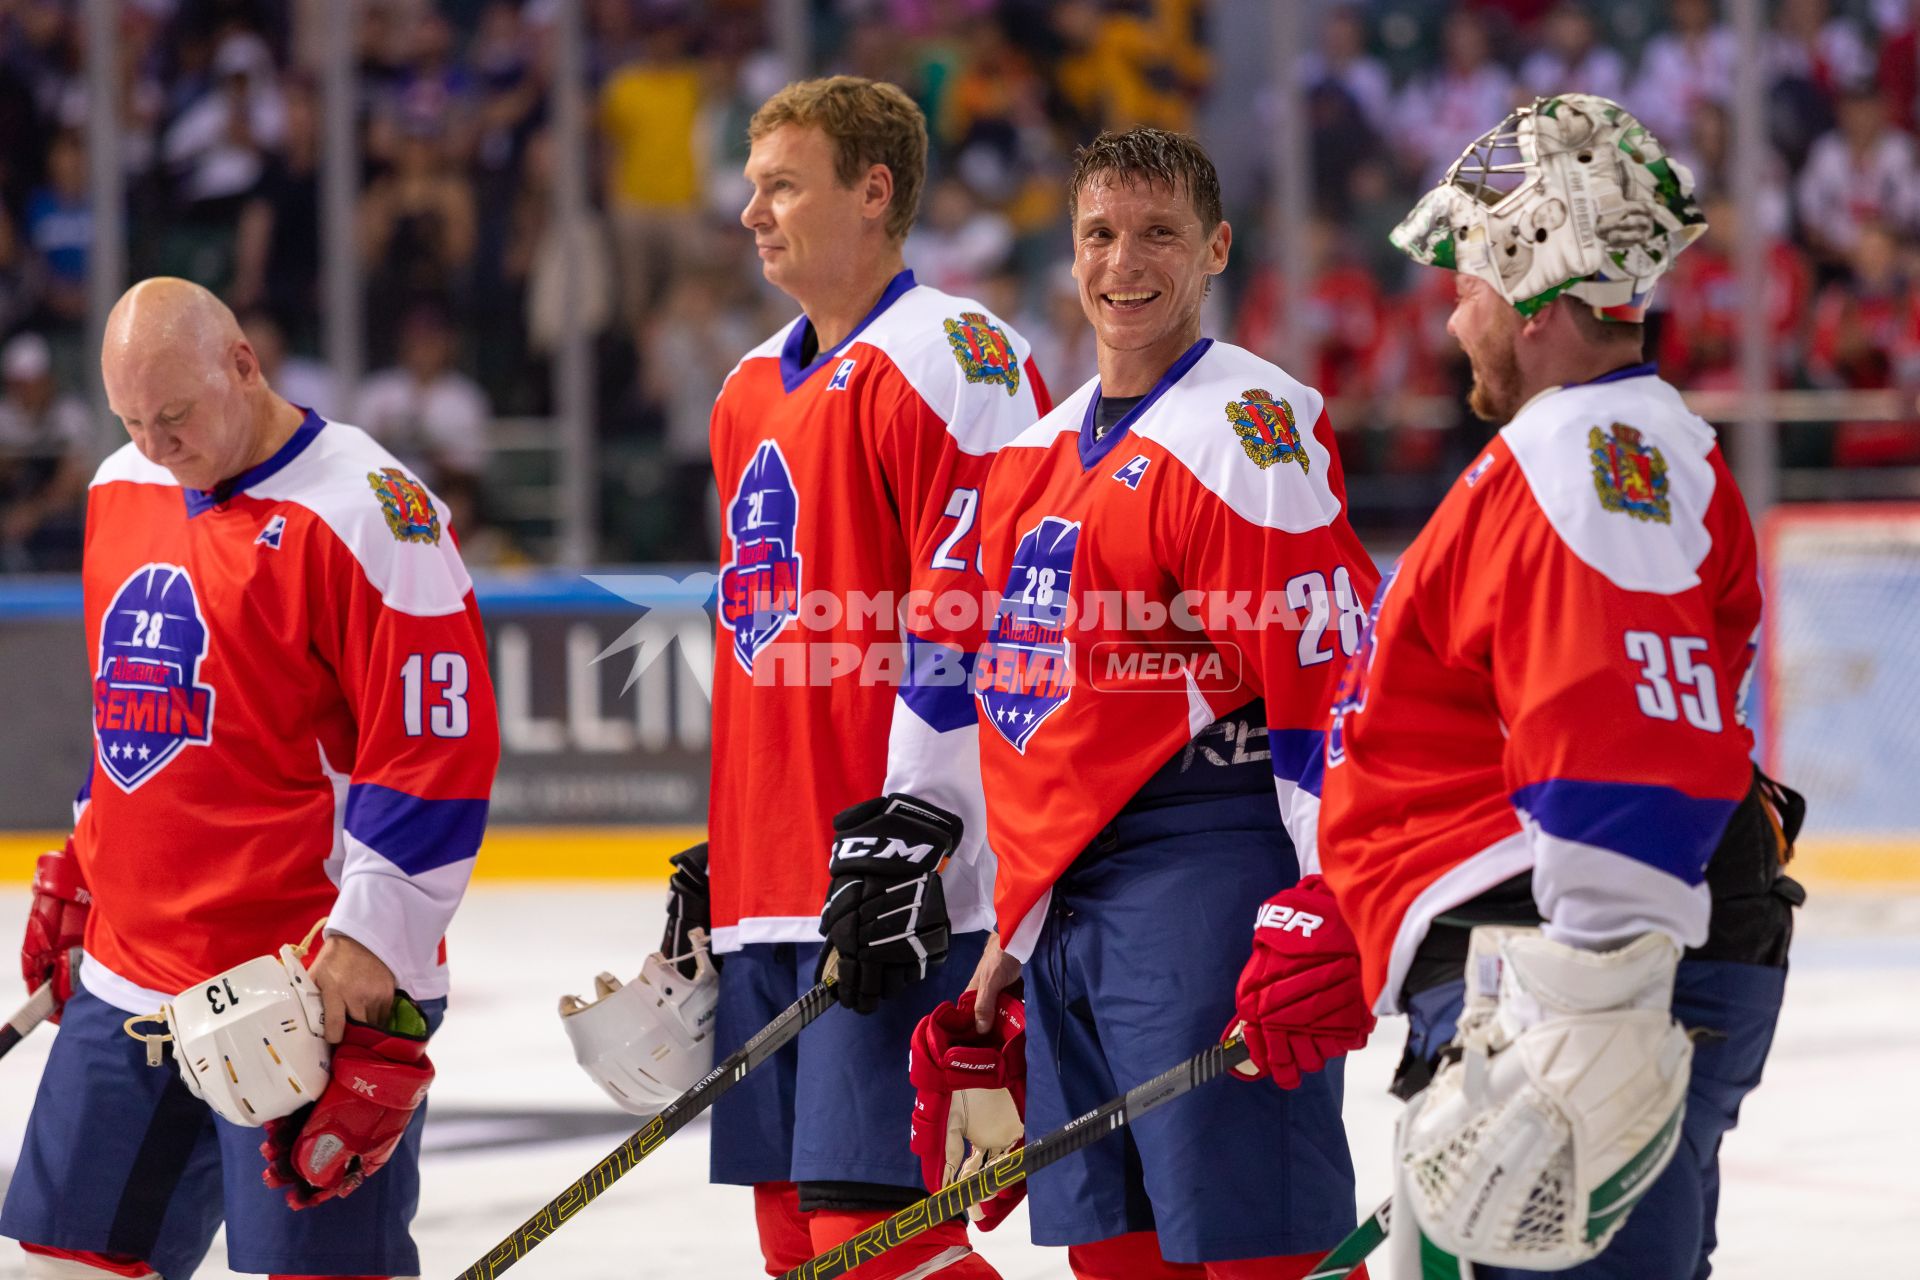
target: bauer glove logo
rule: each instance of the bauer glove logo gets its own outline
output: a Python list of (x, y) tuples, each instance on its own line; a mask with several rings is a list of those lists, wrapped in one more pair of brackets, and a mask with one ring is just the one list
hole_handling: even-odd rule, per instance
[(1262, 906), (1256, 918), (1256, 929), (1274, 928), (1282, 932), (1296, 932), (1305, 937), (1311, 937), (1315, 930), (1324, 923), (1324, 917), (1277, 904), (1269, 903)]

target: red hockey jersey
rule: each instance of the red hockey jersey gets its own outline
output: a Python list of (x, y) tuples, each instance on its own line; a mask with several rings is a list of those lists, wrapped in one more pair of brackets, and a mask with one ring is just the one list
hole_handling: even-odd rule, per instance
[(1327, 739), (1320, 846), (1324, 872), (1360, 942), (1366, 983), (1379, 1011), (1392, 1012), (1414, 952), (1436, 916), (1527, 870), (1549, 934), (1574, 945), (1602, 946), (1656, 928), (1688, 946), (1704, 940), (1710, 908), (1703, 871), (1728, 818), (1749, 787), (1752, 738), (1735, 711), (1761, 609), (1749, 516), (1707, 424), (1687, 410), (1678, 392), (1644, 364), (1581, 386), (1552, 389), (1531, 400), (1460, 478), (1378, 592), (1363, 649), (1347, 666)]
[(447, 994), (440, 939), (464, 891), (482, 833), (498, 750), (498, 730), (478, 610), (441, 503), (363, 431), (310, 414), (283, 449), (215, 494), (185, 489), (128, 444), (103, 463), (89, 490), (83, 578), (96, 753), (78, 804), (75, 849), (93, 896), (82, 979), (93, 994), (129, 1012), (147, 1012), (207, 976), (301, 938), (319, 918), (375, 952), (416, 999)]
[(919, 285), (902, 271), (860, 325), (838, 347), (803, 360), (809, 325), (801, 317), (746, 356), (728, 379), (712, 413), (712, 455), (724, 522), (714, 686), (714, 738), (709, 828), (714, 946), (724, 953), (749, 943), (817, 941), (834, 813), (887, 791), (909, 792), (961, 816), (966, 836), (946, 874), (946, 896), (955, 930), (987, 928), (994, 870), (985, 842), (969, 672), (983, 632), (978, 553), (980, 494), (993, 453), (1051, 405), (1022, 337), (978, 304)]
[(986, 579), (1002, 589), (986, 653), (975, 669), (990, 838), (1000, 864), (995, 904), (1003, 946), (1023, 960), (1035, 945), (1054, 881), (1163, 763), (1224, 714), (1263, 698), (1280, 812), (1305, 870), (1313, 870), (1321, 732), (1340, 658), (1354, 652), (1377, 573), (1348, 521), (1342, 468), (1320, 394), (1242, 348), (1204, 339), (1188, 350), (1127, 415), (1096, 439), (1097, 378), (1002, 451), (992, 469), (982, 536)]

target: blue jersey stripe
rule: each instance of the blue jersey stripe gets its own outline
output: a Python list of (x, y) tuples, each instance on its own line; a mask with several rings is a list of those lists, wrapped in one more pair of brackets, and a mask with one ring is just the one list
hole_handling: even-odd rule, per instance
[(489, 805), (487, 800), (426, 800), (378, 784), (356, 783), (349, 787), (344, 826), (348, 833), (411, 876), (421, 874), (474, 856), (479, 849)]
[(1671, 874), (1691, 886), (1703, 883), (1706, 866), (1738, 802), (1695, 798), (1667, 786), (1556, 779), (1523, 787), (1511, 795), (1515, 806), (1529, 815), (1548, 835), (1606, 849)]
[(946, 733), (975, 724), (978, 720), (973, 698), (972, 676), (975, 654), (909, 635), (906, 648), (909, 664), (908, 678), (900, 690), (900, 697), (915, 714), (937, 732)]
[(1316, 797), (1320, 796), (1324, 774), (1324, 755), (1325, 733), (1320, 730), (1269, 729), (1268, 733), (1274, 777), (1294, 783)]

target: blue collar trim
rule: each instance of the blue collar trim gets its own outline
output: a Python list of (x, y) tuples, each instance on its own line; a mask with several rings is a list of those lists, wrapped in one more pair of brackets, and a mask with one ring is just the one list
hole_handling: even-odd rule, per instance
[(1572, 385), (1591, 386), (1620, 381), (1643, 376), (1657, 376), (1657, 365), (1652, 362), (1643, 362), (1606, 373), (1583, 383)]
[(904, 269), (892, 278), (872, 308), (850, 333), (830, 350), (819, 352), (810, 363), (803, 366), (800, 361), (807, 334), (811, 331), (811, 322), (804, 315), (788, 334), (780, 356), (781, 375), (785, 391), (790, 394), (802, 385), (823, 365), (836, 357), (867, 327), (917, 283), (911, 269)]
[(182, 489), (189, 519), (229, 501), (232, 496), (268, 479), (288, 465), (308, 447), (327, 423), (311, 409), (303, 409), (304, 419), (290, 438), (269, 458), (228, 481), (224, 481), (212, 490)]
[(1213, 339), (1203, 338), (1188, 348), (1161, 376), (1152, 389), (1101, 438), (1095, 439), (1097, 415), (1102, 396), (1098, 386), (1088, 403), (1078, 437), (1078, 448), (1084, 471), (1098, 465), (1130, 431), (1131, 426), (1147, 411), (1193, 367), (1213, 344)]

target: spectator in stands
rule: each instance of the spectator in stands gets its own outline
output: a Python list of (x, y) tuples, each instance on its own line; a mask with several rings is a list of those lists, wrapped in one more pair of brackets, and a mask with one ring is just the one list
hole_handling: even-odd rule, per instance
[(390, 124), (397, 138), (439, 132), (451, 154), (463, 158), (470, 154), (478, 89), (470, 72), (454, 59), (456, 37), (451, 23), (430, 4), (418, 10), (407, 24), (404, 44), (408, 54), (377, 104), (377, 116)]
[(38, 307), (43, 272), (42, 265), (19, 234), (14, 218), (4, 202), (0, 200), (0, 333), (12, 332), (31, 317)]
[(1056, 85), (1079, 119), (1095, 129), (1149, 125), (1183, 131), (1192, 129), (1193, 107), (1208, 79), (1209, 63), (1198, 34), (1198, 0), (1145, 0), (1138, 4), (1103, 6), (1088, 0), (1069, 0), (1054, 7), (1052, 20), (1065, 49), (1056, 67)]
[(0, 571), (78, 570), (84, 495), (96, 459), (92, 418), (84, 402), (55, 388), (50, 347), (42, 336), (29, 332), (17, 335), (0, 348), (0, 373), (6, 388), (0, 399)]
[(356, 399), (355, 412), (360, 424), (446, 501), (452, 512), (454, 528), (464, 533), (475, 527), (481, 483), (488, 459), (487, 429), (492, 410), (483, 389), (456, 368), (457, 339), (445, 313), (431, 306), (417, 306), (408, 313), (400, 328), (398, 364), (367, 377)]
[(622, 313), (636, 330), (661, 296), (672, 273), (676, 245), (688, 238), (699, 207), (700, 179), (696, 163), (695, 126), (702, 99), (702, 68), (687, 55), (688, 32), (680, 23), (661, 22), (648, 29), (640, 57), (615, 71), (602, 90), (598, 112), (607, 148), (607, 207), (621, 279)]
[(1594, 18), (1584, 5), (1573, 0), (1562, 0), (1543, 21), (1544, 44), (1525, 59), (1521, 72), (1521, 84), (1535, 96), (1549, 96), (1565, 92), (1585, 92), (1620, 101), (1625, 94), (1626, 64), (1617, 50), (1600, 44)]
[[(1340, 226), (1325, 217), (1314, 217), (1308, 224), (1309, 261), (1312, 274), (1304, 309), (1300, 317), (1309, 362), (1299, 376), (1329, 398), (1344, 397), (1351, 403), (1371, 400), (1377, 392), (1386, 332), (1386, 298), (1372, 273), (1360, 264)], [(1290, 352), (1289, 321), (1281, 272), (1270, 262), (1257, 268), (1246, 288), (1234, 324), (1235, 342), (1263, 357), (1285, 362)], [(1333, 415), (1337, 427), (1362, 417), (1349, 407)]]
[(1070, 260), (1052, 264), (1041, 276), (1041, 297), (1018, 315), (1014, 327), (1030, 339), (1033, 362), (1057, 402), (1098, 375), (1094, 333), (1081, 307)]
[(392, 170), (372, 182), (362, 194), (359, 213), (362, 257), (368, 271), (369, 331), (375, 353), (392, 351), (392, 321), (424, 302), (442, 307), (458, 305), (464, 298), (477, 237), (477, 210), (471, 174), (446, 151), (446, 138), (428, 129), (402, 137)]
[(235, 247), (235, 271), (229, 300), (238, 311), (267, 305), (296, 318), (303, 337), (311, 340), (320, 312), (321, 195), (318, 180), (319, 128), (315, 95), (310, 85), (294, 81), (285, 88), (285, 143), (283, 151), (269, 160), (260, 181), (241, 209)]
[(1013, 246), (1013, 229), (1005, 215), (985, 204), (960, 180), (950, 177), (936, 181), (924, 200), (922, 216), (905, 246), (904, 259), (921, 283), (962, 296), (979, 297), (982, 282), (1005, 265)]
[(1364, 11), (1359, 4), (1343, 3), (1330, 10), (1322, 21), (1319, 49), (1302, 56), (1301, 73), (1310, 91), (1335, 86), (1352, 102), (1369, 127), (1377, 133), (1387, 133), (1391, 124), (1392, 83), (1384, 64), (1368, 53), (1368, 31)]
[(1888, 4), (1876, 5), (1876, 11), (1883, 14), (1883, 28), (1875, 79), (1888, 110), (1889, 121), (1897, 128), (1910, 132), (1914, 129), (1920, 97), (1920, 0), (1889, 0)]
[[(1687, 389), (1738, 389), (1741, 333), (1747, 305), (1734, 252), (1740, 232), (1738, 204), (1724, 191), (1702, 203), (1710, 232), (1677, 260), (1660, 287), (1667, 309), (1660, 325), (1658, 355), (1663, 377)], [(1812, 273), (1802, 253), (1782, 237), (1768, 233), (1766, 300), (1774, 387), (1787, 387), (1796, 375), (1804, 349), (1804, 324), (1812, 293)]]
[(337, 382), (331, 367), (321, 361), (288, 353), (284, 330), (272, 313), (263, 309), (254, 309), (239, 314), (243, 333), (254, 350), (263, 376), (275, 393), (301, 408), (310, 409), (331, 420), (352, 417), (338, 393)]
[(1713, 0), (1674, 0), (1668, 11), (1672, 29), (1655, 34), (1642, 53), (1639, 76), (1632, 91), (1632, 110), (1658, 139), (1682, 139), (1689, 135), (1696, 108), (1704, 102), (1722, 102), (1732, 89), (1737, 48), (1734, 32), (1716, 21)]
[[(1850, 264), (1850, 280), (1830, 282), (1821, 292), (1815, 308), (1807, 371), (1816, 385), (1829, 389), (1876, 390), (1903, 385), (1910, 390), (1920, 387), (1920, 300), (1901, 266), (1898, 240), (1887, 227), (1870, 221), (1858, 227)], [(1912, 422), (1844, 421), (1836, 426), (1833, 461), (1839, 466), (1920, 465), (1920, 426)]]
[(78, 133), (65, 129), (54, 136), (47, 153), (45, 185), (37, 189), (28, 201), (25, 217), (27, 239), (46, 268), (41, 300), (44, 325), (77, 331), (85, 321), (87, 305), (87, 271), (92, 235), (92, 211), (85, 147)]
[(1404, 127), (1392, 136), (1403, 147), (1406, 161), (1422, 185), (1432, 184), (1457, 159), (1466, 140), (1471, 140), (1487, 127), (1487, 122), (1501, 120), (1514, 104), (1519, 91), (1505, 69), (1493, 59), (1485, 20), (1472, 10), (1453, 10), (1445, 20), (1441, 66), (1414, 79), (1398, 96), (1398, 118)]
[(1885, 105), (1873, 83), (1864, 79), (1848, 89), (1840, 103), (1838, 127), (1815, 142), (1797, 182), (1797, 202), (1801, 228), (1818, 261), (1830, 268), (1843, 268), (1858, 247), (1862, 226), (1879, 222), (1898, 232), (1912, 228), (1920, 195), (1920, 166), (1912, 137), (1887, 125)]
[(1829, 0), (1781, 0), (1767, 54), (1772, 77), (1809, 81), (1829, 100), (1871, 76), (1875, 67), (1858, 27), (1849, 17), (1833, 15)]
[[(1721, 195), (1732, 196), (1735, 190), (1735, 165), (1731, 120), (1727, 107), (1719, 100), (1703, 99), (1696, 103), (1689, 132), (1677, 137), (1675, 151), (1695, 177), (1696, 192), (1702, 201)], [(1793, 205), (1788, 173), (1780, 155), (1771, 148), (1763, 148), (1761, 181), (1746, 195), (1759, 211), (1761, 230), (1767, 237), (1784, 240), (1791, 231)]]
[(211, 83), (166, 128), (161, 142), (163, 158), (177, 179), (180, 196), (197, 219), (210, 225), (230, 227), (238, 215), (241, 201), (258, 185), (270, 157), (286, 136), (286, 112), (274, 61), (265, 41), (253, 32), (235, 30), (222, 38), (213, 57)]

